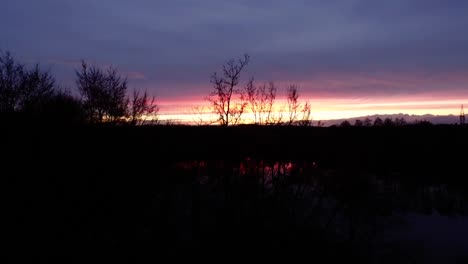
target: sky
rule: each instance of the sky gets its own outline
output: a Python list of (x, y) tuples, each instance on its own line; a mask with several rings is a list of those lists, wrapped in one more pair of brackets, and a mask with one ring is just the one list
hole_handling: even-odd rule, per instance
[(243, 81), (253, 76), (258, 83), (274, 81), (282, 92), (290, 83), (298, 84), (302, 101), (310, 100), (314, 119), (343, 118), (362, 115), (394, 113), (423, 114), (458, 114), (461, 103), (468, 103), (468, 0), (314, 0), (184, 0), (3, 0), (0, 21), (0, 50), (7, 50), (24, 63), (39, 63), (54, 74), (60, 84), (72, 90), (76, 89), (74, 73), (82, 59), (103, 67), (113, 65), (128, 78), (130, 88), (147, 89), (150, 94), (156, 96), (161, 107), (161, 114), (175, 119), (189, 113), (194, 106), (205, 104), (203, 100), (211, 91), (210, 76), (228, 60), (248, 53), (252, 59), (243, 73)]

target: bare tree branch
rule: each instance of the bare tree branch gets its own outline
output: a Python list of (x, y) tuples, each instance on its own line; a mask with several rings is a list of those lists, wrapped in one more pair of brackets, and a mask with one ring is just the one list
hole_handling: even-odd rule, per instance
[(312, 125), (311, 110), (311, 106), (309, 102), (307, 101), (303, 106), (301, 110), (301, 118), (299, 121), (299, 125), (302, 126), (310, 126)]
[(211, 103), (213, 112), (218, 116), (218, 122), (222, 125), (227, 126), (230, 124), (238, 124), (247, 105), (246, 98), (243, 89), (240, 90), (235, 88), (238, 86), (242, 70), (249, 62), (250, 57), (245, 53), (244, 58), (237, 61), (233, 60), (228, 61), (224, 66), (223, 64), (222, 77), (215, 73), (212, 75), (211, 80), (214, 89), (210, 94), (207, 99)]
[(299, 107), (300, 106), (298, 100), (299, 96), (298, 89), (297, 85), (292, 84), (288, 87), (287, 92), (288, 117), (289, 116), (288, 124), (291, 125), (297, 120), (298, 113)]
[(108, 121), (115, 122), (124, 118), (127, 114), (129, 100), (126, 96), (127, 88), (127, 79), (122, 79), (117, 73), (116, 69), (110, 67), (105, 71), (93, 66), (88, 67), (86, 62), (82, 60), (82, 66), (80, 71), (76, 71), (78, 88), (83, 100), (85, 108), (87, 112), (88, 118), (91, 122), (99, 122)]
[(144, 124), (146, 120), (143, 120), (143, 116), (148, 116), (152, 115), (151, 121), (153, 124), (159, 122), (158, 114), (159, 110), (159, 106), (155, 103), (155, 99), (154, 95), (150, 100), (146, 90), (141, 96), (139, 90), (133, 90), (133, 96), (131, 100), (130, 113), (130, 121), (132, 125), (140, 125)]

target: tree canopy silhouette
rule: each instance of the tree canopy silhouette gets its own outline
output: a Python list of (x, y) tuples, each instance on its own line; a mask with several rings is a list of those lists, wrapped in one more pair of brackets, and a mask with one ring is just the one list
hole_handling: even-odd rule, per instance
[(85, 113), (84, 113), (81, 101), (75, 97), (67, 91), (61, 90), (56, 90), (53, 95), (48, 98), (47, 102), (42, 105), (41, 110), (41, 114), (43, 119), (58, 124), (81, 124), (85, 122)]
[(371, 119), (367, 117), (368, 118), (365, 118), (364, 122), (363, 120), (363, 125), (367, 127), (368, 127), (372, 126), (372, 120)]
[(390, 118), (385, 118), (384, 123), (383, 121), (383, 125), (387, 127), (391, 127), (395, 125), (393, 120)]
[(226, 126), (233, 124), (238, 124), (247, 105), (245, 91), (242, 89), (237, 88), (239, 84), (242, 71), (248, 64), (250, 59), (249, 55), (245, 54), (243, 58), (237, 60), (231, 59), (225, 65), (224, 63), (222, 73), (220, 76), (216, 71), (211, 78), (211, 82), (213, 85), (213, 90), (207, 98), (212, 106), (212, 111), (218, 116), (218, 120), (221, 125)]
[(379, 117), (377, 117), (374, 121), (373, 126), (375, 126), (379, 127), (384, 125), (384, 124), (383, 120)]
[(354, 126), (359, 127), (365, 126), (364, 125), (363, 121), (359, 120), (361, 119), (356, 119), (358, 120), (355, 120)]
[(150, 120), (154, 123), (158, 123), (158, 118), (157, 114), (159, 111), (159, 106), (155, 102), (155, 97), (153, 96), (150, 100), (146, 90), (142, 95), (139, 90), (133, 90), (133, 96), (131, 100), (130, 113), (130, 121), (132, 125), (140, 125), (144, 123), (143, 116), (153, 115), (153, 118)]
[(394, 125), (397, 126), (403, 126), (407, 125), (407, 123), (405, 119), (403, 118), (396, 118), (394, 121)]
[(351, 123), (347, 120), (344, 120), (344, 121), (340, 123), (340, 127), (351, 127)]
[(127, 109), (129, 101), (126, 94), (127, 92), (127, 79), (119, 76), (115, 68), (110, 67), (106, 70), (102, 70), (95, 66), (90, 66), (83, 60), (81, 70), (76, 71), (78, 89), (82, 97), (83, 102), (89, 121), (100, 123), (105, 121), (114, 122), (123, 120), (127, 115)]
[(36, 113), (41, 112), (41, 109), (49, 98), (53, 95), (56, 89), (54, 77), (48, 72), (42, 71), (37, 63), (31, 70), (27, 68), (23, 64), (17, 63), (9, 52), (6, 52), (0, 55), (0, 113), (24, 112), (31, 113)]

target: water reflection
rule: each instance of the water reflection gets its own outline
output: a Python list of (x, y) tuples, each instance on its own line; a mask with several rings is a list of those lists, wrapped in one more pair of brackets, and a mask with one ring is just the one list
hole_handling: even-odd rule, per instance
[[(174, 166), (174, 175), (184, 175), (191, 179), (192, 186), (190, 211), (198, 218), (196, 228), (205, 231), (221, 223), (230, 225), (232, 230), (257, 232), (272, 232), (279, 236), (293, 237), (298, 241), (308, 235), (318, 236), (328, 240), (332, 238), (333, 243), (345, 243), (357, 254), (368, 256), (374, 263), (385, 260), (400, 261), (397, 257), (418, 261), (431, 262), (431, 241), (435, 236), (423, 236), (419, 234), (432, 234), (434, 229), (449, 230), (455, 221), (467, 222), (467, 193), (454, 182), (448, 183), (421, 180), (416, 182), (409, 173), (401, 172), (362, 171), (354, 167), (338, 169), (322, 168), (317, 161), (293, 161), (257, 160), (249, 157), (234, 161), (206, 160), (195, 160), (178, 162)], [(438, 235), (442, 241), (449, 237), (458, 241), (458, 245), (468, 245), (468, 238), (465, 227), (459, 233), (447, 231)], [(439, 250), (447, 250), (437, 255), (447, 257), (449, 248), (438, 247)]]

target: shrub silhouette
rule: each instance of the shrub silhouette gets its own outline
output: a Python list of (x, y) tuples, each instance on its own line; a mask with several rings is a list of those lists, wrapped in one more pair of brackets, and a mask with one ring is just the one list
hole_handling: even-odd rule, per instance
[(128, 114), (127, 109), (129, 101), (126, 94), (127, 90), (127, 79), (119, 76), (115, 68), (110, 67), (105, 70), (102, 70), (95, 66), (90, 66), (84, 61), (82, 61), (81, 69), (76, 71), (77, 80), (76, 82), (83, 101), (83, 105), (87, 114), (87, 118), (91, 123), (114, 122), (122, 121)]
[(15, 61), (11, 54), (7, 52), (0, 54), (0, 113), (11, 113), (15, 112), (30, 113), (36, 113), (55, 92), (56, 91), (55, 80), (53, 76), (49, 72), (45, 72), (40, 69), (39, 65), (35, 65), (32, 69), (29, 69), (25, 66)]
[(140, 125), (144, 124), (145, 120), (142, 120), (143, 116), (147, 116), (152, 115), (150, 122), (153, 124), (157, 124), (159, 120), (157, 115), (159, 111), (159, 107), (155, 102), (155, 97), (153, 96), (150, 101), (147, 91), (145, 91), (141, 96), (139, 90), (134, 90), (132, 99), (131, 97), (131, 102), (129, 108), (130, 121), (132, 125)]

